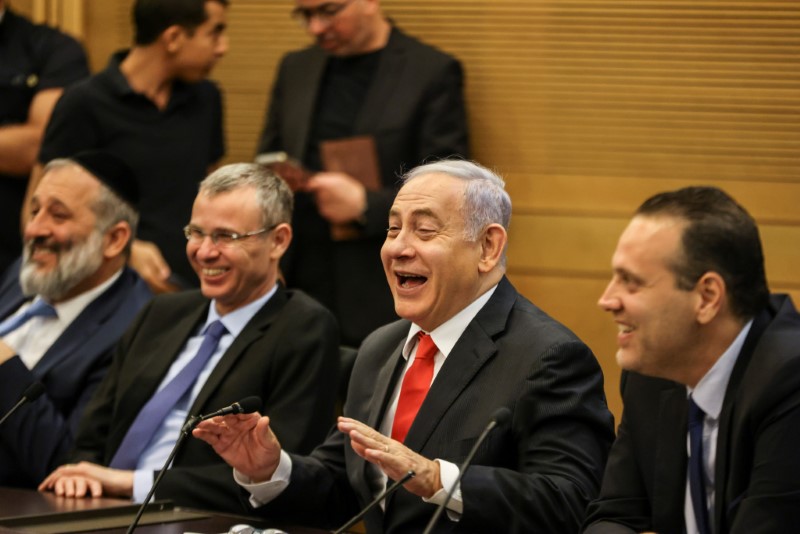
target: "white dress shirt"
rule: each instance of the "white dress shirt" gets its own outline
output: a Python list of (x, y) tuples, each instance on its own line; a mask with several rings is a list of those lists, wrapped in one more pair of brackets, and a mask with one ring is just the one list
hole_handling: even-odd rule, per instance
[[(13, 349), (28, 369), (32, 369), (69, 326), (86, 307), (109, 288), (120, 276), (121, 276), (122, 268), (111, 277), (99, 285), (71, 299), (53, 305), (58, 317), (49, 317), (37, 316), (30, 319), (17, 329), (4, 336), (3, 340)], [(33, 300), (22, 305), (11, 317), (21, 314), (42, 297), (36, 296)]]
[[(495, 285), (450, 319), (429, 333), (438, 350), (434, 358), (434, 373), (432, 381), (435, 380), (445, 360), (469, 324), (488, 301), (496, 289)], [(292, 466), (291, 458), (285, 451), (281, 451), (279, 464), (270, 482), (253, 483), (244, 475), (234, 469), (234, 480), (250, 493), (250, 503), (255, 507), (261, 506), (276, 498), (289, 484)], [(382, 434), (390, 437), (403, 378), (415, 359), (417, 346), (418, 334), (422, 330), (417, 324), (411, 324), (401, 356), (407, 360), (402, 375), (396, 383), (388, 406), (378, 430)], [(459, 467), (447, 461), (437, 459), (440, 465), (440, 475), (443, 488), (425, 502), (439, 504), (445, 500), (447, 492), (454, 484), (459, 474)], [(386, 486), (387, 477), (375, 464), (368, 464), (367, 469), (368, 482), (375, 496), (379, 495)], [(457, 520), (463, 510), (463, 502), (459, 485), (455, 490), (447, 506), (450, 519)]]
[[(704, 480), (709, 517), (712, 522), (715, 496), (714, 492), (716, 449), (720, 415), (725, 394), (731, 374), (753, 322), (751, 319), (742, 329), (732, 343), (693, 389), (687, 387), (687, 397), (690, 393), (694, 401), (705, 414), (703, 429), (703, 454)], [(686, 534), (699, 534), (691, 496), (687, 466), (684, 513), (686, 529)], [(687, 431), (687, 456), (690, 455), (689, 439)]]

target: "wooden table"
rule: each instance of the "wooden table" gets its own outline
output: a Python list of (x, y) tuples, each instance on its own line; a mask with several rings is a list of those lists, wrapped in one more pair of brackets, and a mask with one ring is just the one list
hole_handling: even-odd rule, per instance
[[(40, 493), (36, 491), (0, 487), (0, 533), (52, 533), (65, 534), (75, 532), (124, 533), (136, 514), (139, 506), (128, 500), (101, 498), (70, 499), (58, 497), (51, 493)], [(157, 502), (149, 505), (136, 530), (137, 533), (182, 534), (186, 532), (208, 534), (225, 533), (234, 524), (248, 524), (258, 528), (280, 528), (291, 534), (319, 534), (326, 531), (298, 527), (274, 526), (250, 517), (215, 513), (177, 507), (168, 502)]]

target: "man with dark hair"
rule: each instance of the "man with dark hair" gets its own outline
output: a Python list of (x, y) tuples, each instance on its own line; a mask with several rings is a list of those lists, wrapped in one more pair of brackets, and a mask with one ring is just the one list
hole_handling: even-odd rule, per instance
[[(406, 177), (389, 213), (388, 232), (380, 255), (400, 320), (375, 330), (362, 344), (353, 371), (342, 416), (324, 444), (305, 457), (283, 451), (283, 436), (271, 417), (233, 416), (206, 421), (197, 428), (194, 435), (209, 442), (235, 469), (236, 480), (250, 491), (256, 511), (274, 519), (329, 528), (340, 526), (384, 489), (388, 479), (398, 480), (412, 469), (417, 475), (366, 517), (367, 532), (421, 533), (450, 488), (455, 488), (446, 513), (436, 525), (436, 532), (577, 533), (588, 501), (596, 495), (609, 446), (613, 438), (613, 422), (604, 400), (602, 371), (590, 350), (571, 332), (519, 294), (505, 276), (505, 251), (512, 204), (501, 179), (489, 170), (467, 161), (442, 161), (413, 169)], [(477, 451), (474, 461), (457, 486), (459, 466), (499, 407), (509, 408), (511, 424), (495, 430)]]
[[(209, 15), (205, 8), (204, 1), (192, 0), (171, 0), (167, 2), (160, 0), (139, 0), (134, 4), (132, 13), (135, 31), (134, 40), (135, 44), (140, 46), (153, 44), (165, 30), (174, 25), (183, 27), (187, 32), (187, 36), (193, 36), (196, 29), (208, 19)], [(224, 6), (228, 6), (229, 0), (215, 0)]]
[(84, 51), (75, 39), (53, 28), (32, 23), (8, 8), (5, 0), (0, 0), (0, 229), (0, 273), (4, 271), (21, 253), (20, 226), (20, 212), (24, 201), (28, 178), (34, 166), (46, 125), (55, 104), (66, 86), (88, 76), (89, 72)]
[(111, 155), (100, 152), (82, 152), (67, 160), (55, 160), (47, 165), (31, 201), (32, 210), (24, 234), (24, 253), (0, 282), (0, 413), (6, 413), (20, 398), (24, 390), (37, 380), (44, 385), (45, 393), (37, 400), (20, 410), (0, 427), (0, 485), (34, 487), (62, 460), (73, 443), (84, 408), (103, 377), (111, 361), (112, 348), (141, 308), (151, 297), (149, 289), (134, 271), (125, 267), (138, 219), (136, 210), (137, 192), (126, 165)]
[[(197, 280), (183, 253), (183, 238), (180, 229), (189, 216), (197, 185), (223, 154), (222, 109), (219, 89), (206, 78), (227, 49), (226, 26), (226, 0), (137, 0), (132, 11), (136, 19), (137, 44), (130, 50), (116, 53), (105, 70), (68, 90), (58, 102), (48, 125), (39, 157), (39, 161), (68, 156), (82, 149), (101, 148), (118, 156), (133, 169), (141, 194), (141, 226), (132, 250), (131, 264), (155, 291), (167, 291), (197, 285)], [(37, 172), (33, 172), (31, 187), (35, 187)]]
[[(292, 194), (285, 182), (266, 169), (253, 163), (222, 166), (201, 183), (188, 225), (184, 228), (186, 254), (201, 281), (201, 290), (157, 296), (142, 312), (118, 345), (111, 368), (86, 410), (69, 460), (80, 463), (60, 467), (39, 486), (69, 497), (108, 495), (143, 499), (151, 487), (156, 471), (162, 468), (188, 416), (210, 413), (250, 395), (260, 397), (273, 415), (273, 423), (282, 433), (287, 449), (305, 454), (323, 440), (332, 423), (338, 361), (338, 332), (332, 314), (302, 292), (284, 289), (278, 282), (278, 261), (291, 241)], [(237, 511), (241, 508), (229, 469), (210, 447), (197, 440), (185, 441), (154, 495), (184, 505), (207, 509)]]
[(585, 531), (593, 534), (653, 531), (663, 534), (679, 533), (786, 532), (794, 529), (800, 520), (800, 456), (796, 453), (800, 442), (800, 317), (788, 295), (769, 295), (758, 228), (749, 214), (728, 195), (714, 187), (691, 187), (650, 197), (639, 209), (620, 238), (612, 263), (614, 274), (598, 304), (613, 315), (619, 329), (617, 360), (624, 371), (621, 385), (624, 410), (616, 441), (611, 452), (599, 499), (589, 507)]
[[(285, 55), (279, 67), (258, 152), (284, 151), (316, 175), (296, 184), (295, 242), (281, 265), (287, 283), (307, 291), (334, 312), (340, 324), (344, 343), (356, 346), (375, 328), (397, 319), (378, 256), (385, 233), (385, 218), (397, 191), (397, 176), (424, 162), (447, 157), (469, 155), (466, 112), (463, 95), (463, 72), (461, 64), (453, 57), (404, 33), (386, 18), (378, 0), (295, 0), (293, 15), (314, 41), (314, 46)], [(371, 189), (352, 176), (343, 172), (325, 172), (320, 148), (327, 141), (366, 135), (373, 138), (378, 162), (377, 188)], [(366, 154), (355, 155), (356, 160), (367, 160)]]

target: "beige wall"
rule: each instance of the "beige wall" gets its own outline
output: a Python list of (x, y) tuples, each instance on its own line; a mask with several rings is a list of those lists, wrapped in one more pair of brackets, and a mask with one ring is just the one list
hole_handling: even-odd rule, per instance
[[(474, 158), (504, 173), (514, 202), (508, 275), (525, 295), (572, 328), (592, 347), (604, 367), (610, 406), (618, 417), (622, 409), (617, 392), (619, 372), (614, 362), (614, 326), (594, 305), (609, 276), (609, 261), (617, 238), (633, 209), (652, 192), (693, 184), (709, 183), (725, 187), (759, 219), (766, 250), (768, 273), (773, 290), (790, 292), (800, 301), (800, 5), (794, 0), (759, 2), (716, 0), (618, 0), (383, 0), (386, 12), (404, 29), (458, 56), (464, 62)], [(281, 54), (308, 41), (288, 16), (291, 0), (232, 0), (230, 19), (231, 52), (214, 74), (225, 90), (228, 162), (252, 158), (275, 67)], [(130, 42), (129, 0), (82, 0), (85, 35), (94, 70), (102, 67), (109, 52)]]

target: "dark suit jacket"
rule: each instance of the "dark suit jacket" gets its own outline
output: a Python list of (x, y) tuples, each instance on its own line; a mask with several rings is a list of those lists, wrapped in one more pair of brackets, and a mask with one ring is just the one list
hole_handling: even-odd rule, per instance
[[(103, 377), (111, 361), (113, 347), (140, 309), (152, 296), (147, 286), (134, 271), (126, 268), (118, 279), (82, 311), (31, 370), (16, 356), (0, 366), (0, 413), (5, 413), (19, 400), (24, 390), (37, 379), (44, 384), (46, 393), (33, 403), (21, 409), (0, 427), (0, 485), (35, 487), (49, 472), (60, 464), (72, 445), (81, 416), (88, 401)], [(7, 272), (0, 285), (0, 321), (14, 312), (26, 301), (18, 282), (20, 265), (19, 259)]]
[[(332, 423), (338, 361), (338, 336), (334, 319), (328, 311), (304, 294), (279, 288), (271, 299), (260, 309), (230, 346), (209, 377), (189, 411), (193, 415), (210, 413), (252, 394), (263, 399), (263, 408), (288, 451), (308, 452), (323, 440)], [(189, 338), (196, 333), (207, 317), (209, 302), (198, 290), (156, 297), (143, 311), (119, 343), (109, 372), (89, 404), (79, 430), (72, 458), (108, 465), (135, 417), (154, 392)], [(191, 438), (185, 442), (175, 458), (173, 466), (165, 475), (154, 497), (172, 500), (181, 505), (223, 510), (241, 511), (230, 469), (211, 448), (202, 441)]]
[[(466, 114), (463, 96), (463, 72), (460, 63), (454, 58), (405, 34), (394, 27), (387, 43), (355, 125), (353, 135), (370, 135), (375, 138), (383, 187), (378, 191), (368, 193), (368, 207), (359, 239), (341, 242), (331, 241), (329, 224), (318, 214), (312, 198), (306, 193), (297, 193), (293, 225), (295, 233), (292, 245), (281, 266), (288, 284), (307, 291), (334, 312), (341, 325), (343, 342), (356, 346), (374, 329), (397, 318), (378, 254), (385, 235), (389, 210), (395, 196), (398, 175), (424, 162), (455, 155), (469, 157)], [(297, 160), (306, 162), (309, 135), (318, 95), (329, 58), (318, 46), (287, 54), (282, 60), (273, 89), (265, 127), (259, 146), (259, 152), (283, 150)]]
[[(510, 427), (494, 430), (478, 451), (473, 466), (466, 471), (462, 481), (464, 512), (458, 523), (443, 518), (436, 532), (478, 532), (561, 533), (578, 532), (587, 502), (597, 494), (607, 453), (613, 438), (613, 419), (606, 406), (601, 369), (590, 350), (573, 334), (517, 293), (505, 277), (485, 306), (471, 322), (441, 368), (407, 436), (406, 445), (426, 457), (461, 463), (498, 406), (507, 406), (513, 414)], [(289, 486), (277, 499), (258, 510), (271, 517), (332, 528), (343, 523), (374, 497), (367, 483), (366, 462), (354, 453), (346, 437), (335, 430), (309, 458), (292, 455), (293, 469)], [(410, 327), (408, 321), (399, 321), (377, 330), (362, 344), (351, 379), (344, 414), (378, 428), (402, 367), (401, 351)], [(369, 533), (421, 533), (436, 508), (402, 489), (388, 500), (385, 515), (378, 508), (365, 518)]]
[[(769, 308), (756, 317), (731, 375), (720, 416), (715, 469), (715, 507), (712, 527), (716, 534), (794, 531), (800, 523), (800, 359), (800, 318), (788, 296), (772, 296)], [(685, 385), (626, 372), (622, 385), (624, 411), (617, 439), (612, 449), (599, 499), (589, 507), (586, 532), (594, 534), (656, 531), (660, 534), (681, 533), (684, 527), (684, 501), (686, 478), (687, 395)]]

